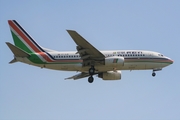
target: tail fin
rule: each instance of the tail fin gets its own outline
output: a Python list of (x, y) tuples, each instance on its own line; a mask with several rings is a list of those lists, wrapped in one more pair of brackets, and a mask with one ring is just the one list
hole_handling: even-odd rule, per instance
[(29, 34), (28, 36), (28, 33), (14, 20), (8, 20), (8, 24), (9, 24), (12, 36), (16, 47), (17, 47), (28, 53), (43, 52), (44, 52), (44, 51), (41, 46), (38, 45), (32, 38), (32, 36), (31, 38)]

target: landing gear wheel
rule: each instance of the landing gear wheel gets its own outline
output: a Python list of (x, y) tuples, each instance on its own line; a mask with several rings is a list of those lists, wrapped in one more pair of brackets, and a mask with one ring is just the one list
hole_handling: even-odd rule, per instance
[(89, 74), (92, 75), (95, 73), (95, 70), (93, 65), (89, 70)]
[(156, 73), (152, 73), (152, 76), (155, 77), (156, 75)]
[(91, 75), (88, 79), (88, 82), (91, 83), (95, 80), (94, 79)]

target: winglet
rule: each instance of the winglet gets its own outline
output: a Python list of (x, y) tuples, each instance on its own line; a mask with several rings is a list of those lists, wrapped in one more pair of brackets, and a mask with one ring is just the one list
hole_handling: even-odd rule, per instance
[[(21, 49), (15, 46), (8, 42), (6, 42), (7, 45), (16, 57), (28, 57), (31, 55)], [(15, 60), (13, 60), (9, 63), (11, 63), (15, 62)]]

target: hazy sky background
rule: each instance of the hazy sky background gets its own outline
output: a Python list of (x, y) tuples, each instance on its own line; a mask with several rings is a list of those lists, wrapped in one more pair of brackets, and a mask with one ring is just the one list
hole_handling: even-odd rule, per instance
[[(148, 119), (155, 120), (163, 119), (180, 120), (180, 79), (179, 75), (180, 59), (179, 53), (180, 49), (180, 0), (130, 0), (122, 1), (118, 0), (90, 1), (53, 0), (49, 1), (39, 0), (33, 0), (25, 1), (17, 0), (13, 1), (7, 0), (0, 0), (0, 53), (1, 57), (0, 68), (0, 119), (5, 120), (14, 119), (18, 120), (45, 119), (69, 120), (70, 119), (82, 120), (117, 119), (140, 119), (144, 120)], [(41, 46), (52, 49), (61, 51), (76, 50), (76, 45), (66, 31), (68, 29), (76, 30), (80, 34), (99, 50), (116, 50), (131, 49), (150, 50), (159, 52), (173, 59), (174, 64), (158, 72), (156, 77), (151, 77), (152, 71), (122, 71), (122, 80), (118, 81), (104, 81), (96, 77), (93, 84), (89, 84), (86, 78), (76, 81), (63, 79), (78, 73), (74, 72), (66, 72), (43, 69), (21, 63), (11, 64), (7, 63), (13, 59), (13, 55), (4, 42), (9, 42), (14, 43), (7, 22), (8, 19), (16, 19), (20, 24)]]

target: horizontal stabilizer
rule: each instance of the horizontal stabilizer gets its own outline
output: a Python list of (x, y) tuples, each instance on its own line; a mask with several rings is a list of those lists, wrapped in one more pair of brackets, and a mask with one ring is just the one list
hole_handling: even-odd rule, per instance
[[(16, 57), (28, 57), (31, 55), (21, 49), (15, 46), (8, 42), (6, 42), (7, 45)], [(15, 60), (13, 60), (9, 63), (11, 63), (15, 62)]]
[(15, 59), (17, 58), (15, 58), (8, 63), (13, 64), (11, 63), (19, 62)]

